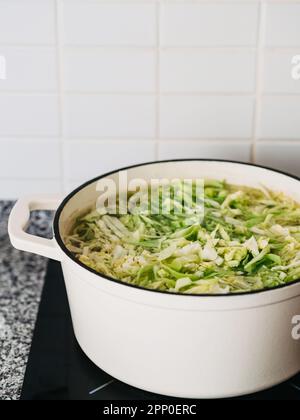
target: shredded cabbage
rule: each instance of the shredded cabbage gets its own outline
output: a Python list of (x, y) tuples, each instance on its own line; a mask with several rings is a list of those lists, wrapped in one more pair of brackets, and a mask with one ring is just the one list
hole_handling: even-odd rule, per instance
[[(71, 232), (65, 239), (67, 248), (84, 264), (97, 272), (123, 282), (149, 289), (187, 294), (225, 294), (255, 291), (287, 284), (300, 279), (300, 205), (282, 193), (268, 190), (264, 186), (260, 189), (231, 185), (224, 181), (206, 181), (204, 190), (205, 214), (201, 222), (195, 213), (191, 199), (191, 208), (179, 215), (174, 211), (169, 214), (148, 214), (142, 211), (123, 215), (115, 215), (103, 212), (92, 211), (77, 220)], [(179, 207), (181, 198), (174, 195), (166, 203), (160, 202), (160, 207), (169, 206), (174, 209)]]

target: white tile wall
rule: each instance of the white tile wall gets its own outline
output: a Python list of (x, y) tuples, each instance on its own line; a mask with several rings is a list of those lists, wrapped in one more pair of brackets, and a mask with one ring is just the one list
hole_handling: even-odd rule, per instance
[(1, 199), (14, 200), (18, 197), (26, 195), (38, 195), (42, 193), (47, 194), (58, 194), (61, 190), (61, 183), (59, 180), (43, 179), (45, 178), (24, 179), (20, 178), (16, 179), (13, 178), (9, 179), (4, 178), (0, 178), (0, 185)]
[(260, 131), (260, 138), (265, 139), (300, 139), (300, 96), (267, 96), (262, 98), (261, 120)]
[(64, 86), (67, 91), (96, 92), (115, 92), (119, 93), (124, 92), (139, 93), (156, 91), (156, 53), (154, 49), (122, 49), (118, 48), (112, 50), (103, 48), (97, 49), (93, 48), (77, 49), (64, 49)]
[(254, 161), (300, 175), (300, 59), (300, 0), (46, 0), (0, 0), (0, 65), (6, 64), (6, 79), (0, 79), (0, 198), (14, 198), (27, 193), (67, 191), (88, 178), (125, 165), (158, 159), (198, 157), (218, 158)]
[(181, 48), (183, 49), (164, 49), (161, 53), (161, 63), (160, 84), (162, 92), (200, 93), (215, 92), (229, 93), (233, 92), (252, 93), (255, 91), (255, 79), (256, 57), (255, 51), (250, 49), (230, 50), (232, 49), (214, 50)]
[(33, 137), (40, 136), (59, 136), (59, 130), (58, 98), (56, 95), (22, 94), (0, 94), (0, 136), (21, 136)]
[(55, 16), (55, 0), (0, 0), (0, 44), (24, 45), (33, 44), (37, 45), (44, 44), (54, 44), (56, 39)]
[(254, 101), (252, 97), (242, 96), (219, 96), (215, 95), (211, 96), (181, 95), (169, 95), (161, 97), (160, 124), (161, 129), (160, 133), (162, 138), (179, 138), (183, 140), (186, 138), (224, 138), (228, 139), (237, 138), (250, 138), (252, 134), (253, 110)]
[(156, 8), (154, 4), (150, 4), (136, 3), (120, 1), (115, 3), (108, 1), (104, 2), (85, 0), (66, 0), (64, 3), (64, 43), (70, 45), (87, 45), (150, 46), (154, 46), (156, 42)]
[(251, 46), (255, 45), (257, 37), (258, 8), (257, 4), (222, 2), (196, 2), (187, 1), (179, 3), (173, 2), (163, 4), (161, 8), (161, 37), (163, 46), (218, 46), (222, 45), (227, 46)]
[(187, 159), (196, 157), (200, 158), (225, 159), (249, 162), (251, 159), (251, 142), (242, 142), (234, 141), (226, 142), (222, 141), (187, 141), (185, 142), (173, 141), (161, 143), (159, 147), (159, 159), (181, 159), (179, 158)]
[(79, 137), (84, 138), (88, 137), (109, 138), (126, 138), (128, 139), (141, 137), (150, 138), (155, 138), (155, 95), (121, 95), (117, 94), (97, 95), (82, 95), (72, 94), (65, 97), (65, 133), (66, 137)]
[[(5, 140), (1, 139), (0, 144), (1, 149), (0, 160), (0, 178), (10, 178), (12, 169), (14, 172), (14, 178), (32, 179), (39, 178), (60, 179), (60, 151), (58, 142), (22, 139), (22, 141), (13, 139)], [(31, 164), (31, 160), (34, 155), (34, 164)], [(12, 167), (11, 156), (13, 156), (13, 169)]]
[(27, 46), (23, 47), (2, 47), (0, 44), (0, 54), (6, 58), (7, 66), (6, 70), (7, 76), (6, 80), (0, 80), (0, 91), (25, 91), (29, 92), (38, 91), (57, 91), (58, 86), (57, 73), (56, 51), (55, 47), (31, 47)]
[(272, 143), (268, 142), (262, 142), (258, 144), (256, 152), (257, 156), (257, 162), (266, 166), (273, 167), (292, 174), (299, 176), (299, 144), (293, 142), (289, 142), (286, 141), (282, 142), (276, 142)]
[[(102, 141), (98, 142), (87, 140), (84, 143), (80, 141), (73, 141), (66, 144), (66, 153), (70, 158), (66, 169), (68, 178), (72, 181), (83, 181), (109, 171), (137, 163), (151, 161), (155, 160), (155, 143), (148, 141), (144, 142), (138, 141)], [(83, 159), (89, 162), (87, 166), (82, 165)]]
[[(291, 69), (297, 65), (291, 63), (295, 60), (296, 64), (299, 63), (297, 72), (300, 79), (300, 49), (293, 48), (293, 49), (282, 50), (272, 49), (266, 49), (264, 56), (264, 70), (262, 83), (263, 83), (263, 93), (294, 94), (300, 94), (300, 86), (299, 79), (297, 80), (291, 77), (292, 73)], [(299, 26), (300, 24), (300, 18), (299, 20)], [(296, 59), (293, 57), (299, 57)]]
[(282, 47), (300, 46), (300, 6), (299, 2), (284, 1), (277, 3), (271, 3), (266, 5), (266, 25), (265, 46)]

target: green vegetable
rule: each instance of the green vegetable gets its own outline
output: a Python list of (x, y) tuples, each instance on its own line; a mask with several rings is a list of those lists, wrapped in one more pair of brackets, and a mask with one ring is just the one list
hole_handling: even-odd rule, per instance
[[(155, 214), (143, 210), (121, 215), (93, 211), (78, 220), (70, 233), (65, 239), (68, 249), (83, 263), (96, 271), (126, 283), (150, 289), (187, 294), (223, 294), (245, 292), (271, 288), (292, 282), (300, 278), (300, 205), (290, 198), (281, 193), (267, 190), (231, 185), (225, 182), (210, 180), (205, 182), (204, 194), (205, 214), (201, 219), (195, 204), (195, 189), (190, 195), (180, 192), (181, 185), (177, 183), (168, 200), (164, 200), (160, 190), (159, 201), (155, 208)], [(189, 205), (182, 213), (177, 211), (182, 209), (183, 197)], [(167, 208), (171, 210), (168, 215), (160, 211)], [(134, 202), (135, 197), (131, 195), (130, 200)]]

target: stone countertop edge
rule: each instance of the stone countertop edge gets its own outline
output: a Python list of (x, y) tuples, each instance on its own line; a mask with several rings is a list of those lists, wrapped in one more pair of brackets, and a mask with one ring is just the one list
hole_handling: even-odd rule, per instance
[[(13, 203), (6, 201), (0, 201), (0, 400), (18, 400), (20, 396), (34, 328), (47, 267), (47, 259), (39, 256), (15, 250), (10, 243), (7, 231), (7, 222)], [(32, 214), (29, 232), (43, 237), (51, 237), (51, 214), (47, 212), (36, 212)]]

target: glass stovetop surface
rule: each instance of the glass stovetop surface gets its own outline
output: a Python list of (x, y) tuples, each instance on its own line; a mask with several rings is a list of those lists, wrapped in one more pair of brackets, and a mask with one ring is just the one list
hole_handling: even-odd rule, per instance
[[(164, 396), (149, 393), (129, 386), (113, 378), (94, 365), (84, 354), (79, 347), (74, 336), (65, 287), (60, 264), (50, 260), (49, 264), (30, 354), (24, 381), (21, 399), (26, 400), (159, 400), (175, 400)], [(300, 400), (300, 374), (290, 381), (263, 392), (243, 397), (240, 399), (253, 400)]]

